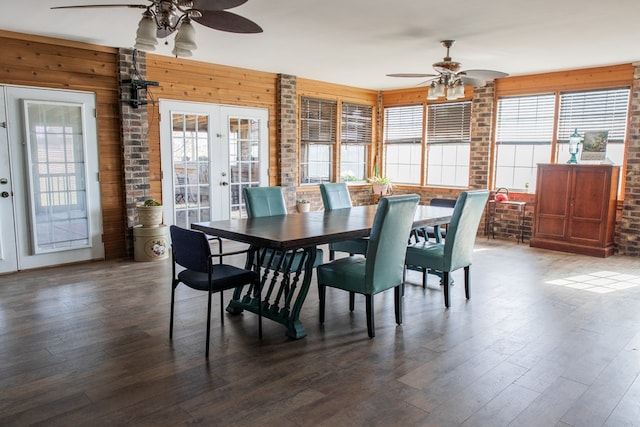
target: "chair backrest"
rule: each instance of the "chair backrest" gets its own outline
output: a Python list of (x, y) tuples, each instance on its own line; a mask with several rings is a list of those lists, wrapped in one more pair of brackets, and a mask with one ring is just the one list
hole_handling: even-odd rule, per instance
[(397, 286), (402, 282), (407, 243), (412, 227), (419, 196), (414, 194), (382, 197), (378, 205), (370, 235), (366, 256), (366, 289), (373, 294)]
[(470, 265), (472, 260), (472, 255), (478, 228), (489, 194), (489, 190), (478, 190), (476, 191), (465, 191), (460, 194), (455, 205), (451, 221), (448, 226), (444, 249), (445, 265), (451, 271)]
[(321, 183), (320, 188), (324, 209), (329, 211), (335, 209), (352, 208), (352, 203), (348, 188), (346, 183)]
[(172, 252), (174, 262), (187, 269), (205, 273), (207, 273), (209, 268), (211, 251), (208, 240), (205, 234), (201, 231), (185, 229), (171, 224), (170, 229)]
[(451, 208), (456, 207), (455, 206), (457, 199), (438, 198), (434, 198), (429, 202), (430, 206), (443, 207), (449, 207)]
[(281, 187), (247, 187), (243, 188), (243, 197), (248, 217), (250, 218), (270, 216), (283, 215), (287, 214), (286, 204)]

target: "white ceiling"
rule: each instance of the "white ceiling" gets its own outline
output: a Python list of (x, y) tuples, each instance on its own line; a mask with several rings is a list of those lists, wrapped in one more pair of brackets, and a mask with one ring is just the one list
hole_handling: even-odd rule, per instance
[[(425, 0), (250, 0), (242, 6), (228, 10), (253, 20), (265, 30), (260, 34), (234, 34), (213, 30), (194, 23), (198, 48), (191, 59), (313, 79), (372, 89), (413, 87), (425, 79), (405, 79), (386, 77), (387, 73), (432, 73), (431, 64), (442, 59), (446, 53), (439, 40), (454, 38), (457, 42), (451, 51), (452, 59), (464, 64), (462, 69), (492, 69), (516, 75), (634, 62), (640, 60), (640, 0), (463, 0), (448, 2)], [(0, 29), (42, 35), (115, 47), (132, 47), (142, 10), (126, 8), (51, 10), (50, 6), (89, 4), (148, 4), (148, 0), (3, 0)], [(155, 53), (169, 55), (173, 46), (162, 46)]]

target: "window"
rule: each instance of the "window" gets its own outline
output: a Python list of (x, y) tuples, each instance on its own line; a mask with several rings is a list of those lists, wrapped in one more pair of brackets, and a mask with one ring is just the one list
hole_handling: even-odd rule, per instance
[[(495, 187), (505, 187), (515, 189), (535, 189), (537, 163), (551, 163), (553, 150), (556, 149), (558, 163), (564, 163), (569, 159), (568, 146), (568, 137), (577, 129), (582, 136), (585, 131), (608, 131), (607, 157), (618, 165), (623, 165), (630, 88), (612, 89), (525, 96), (502, 98), (498, 100), (498, 108), (496, 130), (496, 170)], [(557, 117), (557, 133), (554, 140), (554, 118), (556, 111), (556, 96), (560, 96)]]
[(365, 181), (367, 172), (367, 150), (372, 141), (372, 114), (373, 108), (369, 106), (343, 103), (342, 107), (342, 111), (340, 159), (340, 181)]
[(421, 184), (421, 170), (422, 148), (421, 144), (423, 135), (423, 105), (412, 105), (411, 106), (389, 107), (385, 108), (384, 113), (385, 172), (386, 176), (396, 183)]
[(496, 171), (495, 186), (521, 190), (528, 189), (535, 190), (537, 164), (551, 161), (551, 153), (554, 119), (555, 94), (540, 95), (504, 98), (498, 99), (498, 105), (496, 131)]
[(337, 103), (333, 101), (307, 98), (301, 98), (301, 141), (300, 168), (301, 184), (315, 184), (332, 181), (332, 167), (333, 147), (336, 141), (336, 117)]
[(462, 102), (428, 105), (427, 130), (427, 185), (468, 187), (470, 146), (471, 114), (471, 101)]
[(568, 145), (568, 137), (577, 129), (582, 136), (587, 131), (608, 131), (608, 140), (606, 156), (617, 165), (623, 165), (629, 100), (629, 88), (601, 90), (582, 92), (561, 93), (560, 98), (558, 133), (558, 162), (563, 162), (569, 160)]

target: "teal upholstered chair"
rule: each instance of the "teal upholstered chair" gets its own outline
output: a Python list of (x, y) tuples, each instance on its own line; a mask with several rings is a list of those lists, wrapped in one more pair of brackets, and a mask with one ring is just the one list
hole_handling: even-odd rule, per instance
[[(352, 204), (348, 188), (346, 183), (320, 183), (320, 190), (324, 207), (327, 211), (338, 209), (352, 208)], [(361, 239), (354, 239), (331, 243), (329, 245), (329, 260), (335, 259), (335, 251), (349, 253), (349, 255), (360, 254), (366, 254), (368, 239), (364, 238)]]
[(281, 187), (245, 187), (243, 190), (243, 196), (245, 203), (245, 207), (249, 218), (280, 215), (286, 215), (287, 211), (284, 196)]
[[(278, 186), (270, 187), (247, 187), (243, 188), (243, 197), (248, 218), (282, 215), (287, 215), (286, 205), (283, 193), (282, 188)], [(266, 254), (261, 255), (263, 260), (271, 260), (272, 267), (278, 263), (282, 258), (277, 256), (273, 257), (271, 251), (267, 250)], [(317, 248), (316, 258), (314, 263), (314, 267), (323, 262), (323, 251)], [(291, 269), (296, 270), (301, 257), (300, 253), (296, 253)]]
[(402, 324), (401, 290), (407, 242), (411, 229), (419, 197), (415, 195), (399, 195), (380, 199), (372, 227), (365, 257), (350, 256), (321, 265), (317, 268), (320, 303), (319, 323), (324, 323), (325, 314), (326, 286), (365, 295), (366, 305), (367, 331), (370, 338), (375, 337), (374, 310), (374, 295), (394, 287), (396, 323)]
[(470, 296), (470, 282), (469, 271), (472, 260), (473, 250), (478, 228), (489, 194), (487, 190), (462, 192), (457, 199), (451, 221), (447, 228), (445, 243), (421, 242), (410, 245), (407, 249), (405, 265), (420, 267), (426, 270), (434, 270), (442, 273), (442, 282), (445, 307), (450, 307), (449, 288), (450, 281), (449, 273), (464, 267), (465, 295), (468, 300)]

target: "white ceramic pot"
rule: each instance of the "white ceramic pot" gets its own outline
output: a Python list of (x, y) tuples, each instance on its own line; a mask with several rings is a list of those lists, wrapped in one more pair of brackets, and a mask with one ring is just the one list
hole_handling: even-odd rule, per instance
[(372, 190), (374, 194), (379, 195), (385, 195), (387, 192), (388, 188), (388, 184), (372, 183)]
[(297, 212), (301, 213), (305, 212), (309, 212), (311, 207), (310, 203), (297, 203), (296, 206)]
[(141, 225), (146, 228), (155, 228), (159, 226), (162, 222), (163, 218), (163, 206), (137, 206), (138, 220)]

